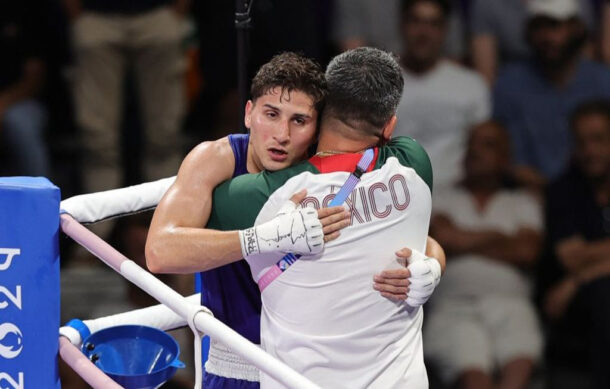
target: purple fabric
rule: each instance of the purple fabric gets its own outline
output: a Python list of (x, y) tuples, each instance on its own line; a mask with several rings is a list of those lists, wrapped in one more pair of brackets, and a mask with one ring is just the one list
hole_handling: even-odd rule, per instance
[(228, 389), (259, 389), (260, 387), (259, 382), (255, 382), (222, 377), (213, 374), (205, 373), (203, 380), (203, 388)]
[[(201, 303), (213, 312), (214, 316), (246, 338), (256, 344), (260, 344), (260, 321), (261, 301), (258, 285), (253, 281), (249, 267), (246, 261), (242, 260), (205, 272), (201, 273), (202, 286)], [(246, 166), (249, 135), (243, 134), (233, 134), (228, 137), (235, 156), (235, 164), (234, 177), (248, 173)]]
[(249, 139), (249, 134), (232, 134), (228, 136), (229, 141), (235, 157), (235, 167), (233, 177), (236, 177), (248, 173), (247, 168), (247, 154)]

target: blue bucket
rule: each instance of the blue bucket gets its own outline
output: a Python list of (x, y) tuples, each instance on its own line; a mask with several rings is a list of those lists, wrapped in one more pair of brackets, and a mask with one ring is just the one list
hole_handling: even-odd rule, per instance
[(94, 364), (120, 385), (129, 389), (152, 389), (157, 388), (173, 376), (177, 368), (184, 368), (184, 363), (178, 360), (179, 346), (174, 339), (163, 331), (151, 327), (132, 325), (123, 325), (109, 328), (99, 331), (91, 335), (83, 342), (82, 351)]

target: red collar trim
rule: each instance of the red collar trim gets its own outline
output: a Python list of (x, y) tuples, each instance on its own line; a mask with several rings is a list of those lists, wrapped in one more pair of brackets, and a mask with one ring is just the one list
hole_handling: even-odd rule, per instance
[[(357, 153), (350, 153), (348, 154), (338, 154), (325, 157), (315, 156), (315, 155), (309, 159), (309, 162), (317, 168), (322, 173), (328, 173), (341, 171), (342, 172), (353, 172), (363, 154)], [(374, 155), (373, 162), (377, 161), (379, 148), (375, 147), (374, 150)], [(372, 171), (375, 163), (371, 163), (366, 171), (368, 172)]]

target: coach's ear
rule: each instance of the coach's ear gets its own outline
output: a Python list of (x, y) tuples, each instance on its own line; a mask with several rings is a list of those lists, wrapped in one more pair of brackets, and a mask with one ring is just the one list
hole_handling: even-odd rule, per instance
[(395, 128), (397, 122), (397, 118), (394, 114), (388, 121), (384, 127), (381, 134), (382, 140), (384, 144), (389, 141)]
[(245, 109), (244, 124), (247, 129), (250, 129), (251, 125), (251, 115), (254, 103), (253, 104), (252, 100), (248, 100)]

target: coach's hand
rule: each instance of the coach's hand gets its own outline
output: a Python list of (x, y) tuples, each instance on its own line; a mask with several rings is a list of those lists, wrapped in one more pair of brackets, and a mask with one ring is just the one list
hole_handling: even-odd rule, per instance
[(440, 280), (441, 272), (441, 268), (439, 262), (434, 258), (430, 258), (419, 252), (408, 248), (404, 248), (396, 252), (396, 257), (409, 265), (405, 268), (386, 270), (374, 277), (374, 289), (378, 290), (383, 296), (392, 300), (399, 301), (405, 300), (408, 305), (414, 307), (422, 305), (429, 299)]
[[(350, 225), (351, 219), (351, 213), (342, 206), (337, 206), (333, 207), (323, 208), (317, 210), (317, 216), (322, 226), (324, 237), (324, 242), (332, 241), (340, 236), (340, 230)], [(289, 200), (296, 206), (306, 198), (307, 192), (305, 189), (294, 194)]]

